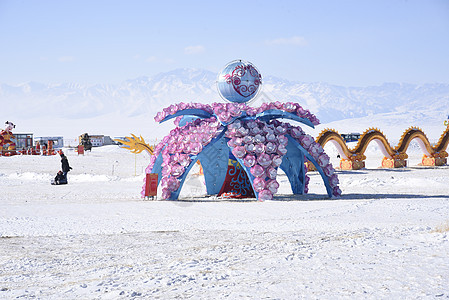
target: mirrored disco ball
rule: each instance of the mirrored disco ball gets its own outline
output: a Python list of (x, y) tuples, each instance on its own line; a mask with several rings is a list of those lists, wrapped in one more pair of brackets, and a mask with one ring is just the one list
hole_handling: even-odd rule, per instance
[(226, 100), (231, 102), (240, 103), (248, 102), (255, 99), (261, 90), (262, 86), (262, 77), (260, 73), (252, 63), (242, 60), (236, 60), (227, 64), (219, 74), (217, 82), (217, 87), (221, 97)]

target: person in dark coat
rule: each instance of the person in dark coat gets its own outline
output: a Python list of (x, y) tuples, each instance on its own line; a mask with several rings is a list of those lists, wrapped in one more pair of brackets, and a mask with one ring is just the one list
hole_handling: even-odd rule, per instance
[(54, 180), (54, 184), (58, 185), (61, 184), (66, 184), (68, 183), (67, 178), (67, 173), (72, 169), (70, 166), (67, 158), (62, 151), (59, 151), (59, 153), (61, 157), (62, 171), (59, 171), (56, 176)]

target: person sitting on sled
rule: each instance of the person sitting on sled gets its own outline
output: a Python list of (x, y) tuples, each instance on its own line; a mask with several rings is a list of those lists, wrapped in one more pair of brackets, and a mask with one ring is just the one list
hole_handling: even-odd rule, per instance
[(58, 172), (53, 182), (51, 183), (56, 185), (63, 184), (67, 184), (67, 180), (64, 176), (62, 171), (58, 171)]

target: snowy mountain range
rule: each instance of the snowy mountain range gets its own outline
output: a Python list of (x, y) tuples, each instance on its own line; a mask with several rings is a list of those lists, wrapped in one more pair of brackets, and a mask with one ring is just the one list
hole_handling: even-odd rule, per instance
[[(0, 98), (2, 105), (1, 115), (2, 119), (14, 121), (18, 124), (23, 123), (28, 130), (36, 131), (31, 127), (37, 122), (53, 134), (73, 134), (90, 129), (77, 125), (96, 120), (103, 125), (99, 130), (114, 128), (112, 135), (124, 135), (133, 132), (138, 132), (139, 128), (131, 126), (152, 126), (154, 115), (161, 109), (174, 103), (182, 102), (194, 102), (209, 103), (222, 101), (215, 86), (217, 75), (210, 71), (199, 69), (178, 69), (150, 77), (144, 76), (128, 80), (118, 84), (101, 84), (89, 86), (74, 83), (46, 84), (31, 82), (16, 85), (0, 84)], [(310, 83), (296, 82), (270, 76), (263, 77), (263, 92), (253, 105), (258, 106), (261, 102), (278, 101), (290, 101), (297, 102), (315, 114), (325, 124), (330, 122), (353, 118), (365, 118), (374, 119), (375, 115), (390, 114), (409, 115), (410, 118), (418, 114), (417, 120), (429, 119), (441, 123), (441, 119), (449, 114), (449, 84), (434, 83), (421, 85), (394, 83), (386, 83), (380, 86), (358, 87), (345, 87), (322, 83)], [(60, 133), (56, 130), (50, 130), (52, 124), (49, 119), (60, 122)], [(73, 131), (64, 128), (65, 124), (70, 127), (76, 126)], [(117, 128), (122, 128), (124, 132), (117, 132)]]

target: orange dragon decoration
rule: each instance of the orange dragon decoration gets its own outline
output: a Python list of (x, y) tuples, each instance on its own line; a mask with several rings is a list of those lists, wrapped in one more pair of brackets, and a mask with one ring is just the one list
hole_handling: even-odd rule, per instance
[(444, 123), (447, 127), (436, 144), (432, 146), (427, 137), (421, 129), (416, 127), (411, 127), (404, 131), (397, 146), (393, 148), (388, 141), (385, 135), (378, 128), (368, 128), (360, 137), (357, 144), (353, 149), (349, 149), (341, 135), (335, 129), (324, 129), (315, 140), (323, 147), (327, 142), (331, 142), (337, 149), (341, 157), (340, 168), (344, 170), (357, 170), (365, 167), (365, 161), (366, 157), (364, 154), (370, 142), (375, 141), (379, 146), (384, 156), (382, 163), (382, 168), (398, 168), (407, 166), (407, 160), (408, 156), (406, 152), (409, 145), (412, 140), (416, 139), (420, 147), (423, 152), (422, 165), (427, 166), (441, 166), (447, 164), (448, 153), (446, 152), (449, 142), (449, 124)]

